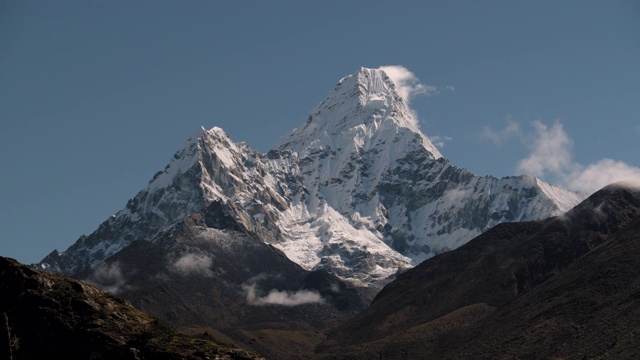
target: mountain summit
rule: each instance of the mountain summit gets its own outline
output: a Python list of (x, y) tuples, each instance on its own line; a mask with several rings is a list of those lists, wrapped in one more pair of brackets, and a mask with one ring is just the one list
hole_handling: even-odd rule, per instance
[(417, 123), (394, 83), (383, 70), (362, 68), (357, 73), (343, 78), (328, 96), (311, 114), (303, 125), (283, 138), (277, 146), (266, 154), (258, 153), (242, 143), (235, 144), (220, 128), (203, 129), (189, 139), (165, 167), (121, 210), (105, 221), (90, 236), (83, 236), (64, 253), (52, 252), (38, 265), (43, 269), (72, 275), (99, 264), (136, 240), (152, 240), (163, 231), (186, 219), (189, 215), (206, 208), (212, 217), (207, 224), (216, 228), (244, 232), (283, 251), (287, 257), (308, 270), (326, 270), (354, 284), (366, 286), (386, 281), (390, 276), (436, 254), (456, 248), (499, 222), (541, 219), (564, 212), (579, 202), (582, 196), (526, 176), (499, 179), (488, 176), (480, 177), (449, 163), (418, 128)]
[(414, 142), (417, 137), (425, 149), (431, 153), (434, 159), (443, 157), (438, 150), (418, 128), (416, 119), (396, 90), (396, 86), (383, 70), (362, 68), (358, 72), (341, 79), (335, 88), (321, 104), (310, 114), (306, 123), (281, 140), (277, 147), (290, 149), (301, 154), (305, 154), (324, 147), (341, 148), (352, 147), (366, 151), (373, 149), (381, 142), (389, 140), (395, 143), (399, 141)]

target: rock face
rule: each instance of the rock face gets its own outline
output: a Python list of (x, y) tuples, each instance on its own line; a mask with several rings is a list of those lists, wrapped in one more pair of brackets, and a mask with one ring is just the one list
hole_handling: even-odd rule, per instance
[(437, 358), (458, 359), (481, 358), (505, 359), (520, 358), (637, 358), (640, 354), (637, 345), (638, 321), (640, 317), (640, 280), (636, 274), (640, 263), (640, 189), (621, 184), (613, 184), (599, 191), (564, 215), (536, 222), (500, 224), (459, 248), (429, 259), (398, 277), (379, 293), (369, 308), (333, 331), (323, 345), (318, 347), (328, 359), (339, 354), (341, 358)]
[(55, 250), (39, 263), (40, 269), (67, 274), (78, 273), (98, 264), (136, 240), (150, 240), (195, 212), (216, 204), (232, 222), (220, 217), (220, 228), (226, 223), (233, 224), (231, 230), (243, 232), (281, 250), (292, 260), (307, 270), (323, 269), (357, 285), (367, 286), (378, 283), (432, 256), (458, 247), (487, 229), (501, 222), (533, 220), (560, 214), (579, 202), (581, 196), (526, 176), (504, 178), (480, 177), (449, 163), (418, 128), (412, 113), (398, 93), (393, 82), (382, 70), (361, 68), (357, 73), (343, 78), (329, 95), (311, 114), (305, 124), (283, 138), (277, 146), (266, 154), (257, 153), (242, 143), (236, 144), (219, 128), (204, 130), (193, 136), (176, 154), (164, 170), (157, 173), (145, 188), (127, 203), (126, 207), (102, 223), (95, 232), (81, 238), (62, 254)]
[(191, 338), (177, 334), (167, 325), (136, 309), (127, 302), (92, 286), (63, 276), (36, 271), (11, 259), (0, 257), (0, 358), (5, 359), (146, 359), (200, 359), (204, 358), (237, 359), (259, 359), (259, 357), (245, 351), (223, 347), (204, 339)]

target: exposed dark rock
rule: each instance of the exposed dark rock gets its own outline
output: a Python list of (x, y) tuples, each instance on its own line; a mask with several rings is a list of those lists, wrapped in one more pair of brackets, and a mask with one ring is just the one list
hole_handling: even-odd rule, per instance
[(193, 338), (178, 334), (168, 325), (136, 309), (128, 302), (103, 291), (91, 285), (58, 275), (54, 275), (34, 270), (11, 259), (0, 257), (0, 359), (133, 359), (197, 359), (210, 358), (233, 359), (258, 359), (259, 357), (246, 351), (223, 347), (205, 339)]

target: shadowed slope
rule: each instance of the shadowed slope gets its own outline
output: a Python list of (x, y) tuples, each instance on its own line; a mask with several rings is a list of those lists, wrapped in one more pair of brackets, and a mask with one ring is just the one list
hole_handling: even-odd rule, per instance
[[(618, 185), (609, 186), (593, 195), (563, 216), (536, 222), (501, 224), (458, 249), (432, 258), (404, 274), (383, 289), (369, 308), (330, 334), (330, 338), (318, 350), (355, 358), (377, 355), (393, 358), (409, 356), (442, 356), (456, 358), (483, 357), (521, 357), (541, 351), (547, 351), (547, 356), (580, 354), (592, 356), (605, 353), (607, 348), (602, 346), (584, 346), (594, 344), (596, 331), (567, 327), (567, 324), (591, 324), (608, 329), (611, 344), (616, 344), (613, 339), (625, 342), (617, 350), (619, 354), (629, 354), (628, 336), (638, 332), (638, 303), (631, 300), (640, 290), (635, 271), (640, 267), (640, 254), (634, 254), (638, 247), (638, 220), (640, 216), (640, 190)], [(560, 344), (571, 351), (562, 354)], [(623, 302), (625, 311), (616, 307)]]
[[(374, 289), (356, 288), (324, 270), (308, 271), (288, 259), (281, 251), (251, 235), (240, 231), (236, 222), (214, 203), (204, 211), (196, 212), (150, 241), (135, 241), (96, 267), (78, 276), (104, 288), (116, 292), (140, 309), (160, 318), (181, 330), (199, 328), (203, 332), (224, 334), (220, 341), (251, 349), (274, 358), (283, 358), (299, 346), (287, 344), (300, 327), (305, 337), (315, 337), (319, 330), (325, 328), (324, 322), (343, 318), (365, 308), (375, 294)], [(305, 346), (308, 353), (318, 341), (313, 339), (311, 346)], [(255, 342), (263, 336), (264, 344)], [(281, 336), (282, 330), (291, 332)]]
[(0, 352), (0, 359), (35, 359), (39, 358), (82, 359), (106, 358), (120, 359), (199, 359), (204, 357), (232, 359), (252, 359), (258, 357), (244, 351), (222, 347), (206, 340), (181, 336), (167, 325), (136, 309), (125, 301), (87, 284), (62, 276), (36, 271), (11, 259), (0, 257)]

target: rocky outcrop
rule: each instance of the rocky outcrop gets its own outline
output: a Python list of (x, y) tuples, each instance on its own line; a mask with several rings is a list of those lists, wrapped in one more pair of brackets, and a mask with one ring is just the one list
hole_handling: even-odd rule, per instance
[(136, 309), (128, 302), (103, 291), (91, 285), (62, 276), (44, 273), (22, 265), (11, 259), (0, 257), (0, 358), (13, 360), (26, 359), (193, 359), (211, 358), (230, 359), (260, 359), (258, 356), (242, 350), (223, 347), (205, 339), (188, 337), (178, 334), (168, 325)]

